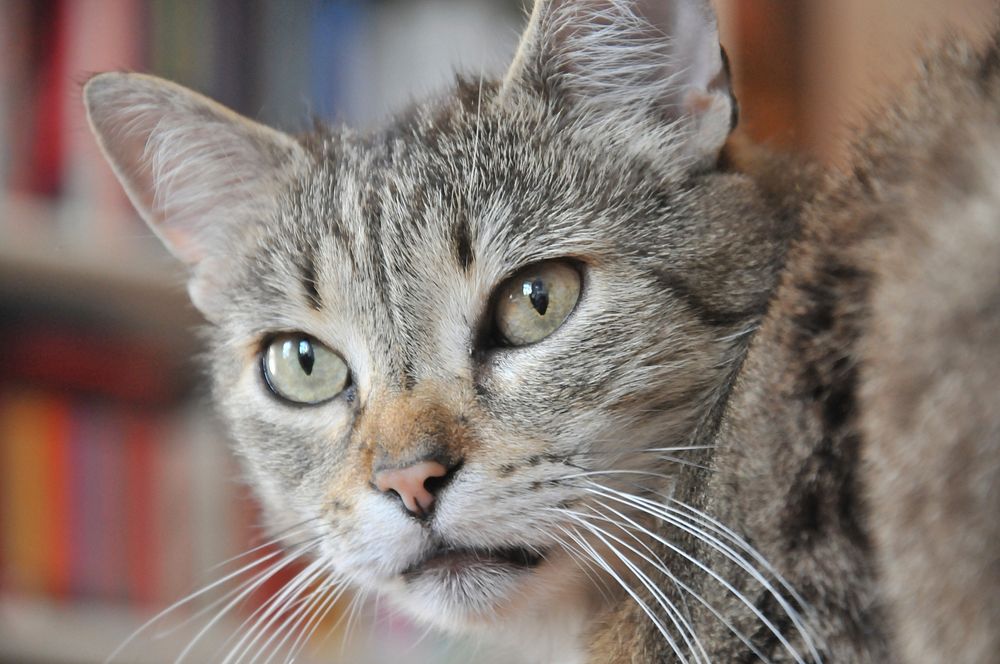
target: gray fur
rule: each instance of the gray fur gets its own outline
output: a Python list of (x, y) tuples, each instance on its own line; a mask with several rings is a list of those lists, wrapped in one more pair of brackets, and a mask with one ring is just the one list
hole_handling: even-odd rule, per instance
[[(102, 74), (87, 85), (88, 110), (102, 145), (143, 215), (194, 270), (192, 293), (209, 320), (214, 394), (275, 531), (305, 523), (295, 541), (317, 541), (317, 563), (365, 590), (378, 590), (421, 620), (444, 627), (494, 635), (516, 634), (536, 661), (644, 662), (707, 658), (713, 661), (920, 661), (908, 639), (942, 615), (921, 609), (982, 577), (996, 589), (995, 550), (983, 536), (946, 549), (907, 547), (915, 523), (943, 524), (939, 542), (959, 538), (954, 522), (992, 534), (997, 456), (976, 420), (987, 404), (969, 406), (968, 428), (955, 434), (981, 463), (964, 522), (895, 511), (895, 492), (936, 490), (918, 468), (883, 485), (880, 475), (916, 434), (891, 414), (916, 402), (957, 400), (955, 389), (935, 396), (933, 378), (951, 372), (989, 396), (987, 381), (961, 369), (975, 353), (993, 354), (994, 307), (982, 315), (983, 334), (955, 338), (961, 357), (953, 365), (931, 339), (956, 316), (943, 304), (923, 313), (894, 308), (894, 300), (920, 301), (894, 273), (875, 279), (874, 246), (905, 233), (910, 187), (932, 176), (899, 163), (926, 153), (962, 119), (928, 111), (920, 100), (979, 65), (980, 88), (958, 87), (983, 127), (996, 120), (995, 66), (967, 51), (952, 57), (881, 130), (850, 176), (819, 180), (809, 168), (731, 146), (722, 151), (736, 109), (706, 4), (555, 0), (537, 4), (516, 62), (502, 82), (461, 78), (450, 93), (416, 106), (389, 126), (368, 135), (328, 128), (294, 139), (231, 116), (201, 97), (147, 77)], [(572, 259), (585, 281), (579, 306), (550, 338), (523, 348), (495, 348), (486, 339), (492, 291), (520, 267), (548, 259)], [(354, 385), (338, 399), (311, 408), (285, 404), (269, 393), (259, 371), (259, 353), (272, 334), (303, 330), (339, 353), (350, 367)], [(417, 522), (371, 483), (374, 460), (406, 462), (419, 452), (460, 466), (428, 523)], [(541, 566), (523, 574), (407, 575), (407, 568), (440, 545), (498, 550), (517, 546), (547, 552)], [(895, 395), (915, 357), (879, 352), (879, 335), (890, 335), (902, 351), (914, 334), (907, 320), (942, 320), (926, 332), (930, 392)], [(994, 200), (985, 194), (975, 210), (984, 266), (997, 256)], [(970, 639), (942, 626), (948, 652), (987, 653), (994, 641), (985, 618)], [(907, 588), (904, 575), (940, 564), (953, 550), (962, 565), (948, 582)], [(933, 264), (939, 247), (932, 225), (918, 250)], [(967, 293), (974, 301), (996, 297), (995, 283), (985, 279)], [(995, 618), (997, 603), (980, 592), (978, 610)], [(950, 184), (954, 206), (971, 205), (958, 185)], [(956, 284), (925, 287), (962, 290), (970, 283), (958, 274)], [(664, 31), (670, 48), (649, 48)], [(972, 133), (995, 147), (995, 133)], [(959, 459), (953, 474), (973, 472)], [(205, 122), (223, 130), (206, 137)]]

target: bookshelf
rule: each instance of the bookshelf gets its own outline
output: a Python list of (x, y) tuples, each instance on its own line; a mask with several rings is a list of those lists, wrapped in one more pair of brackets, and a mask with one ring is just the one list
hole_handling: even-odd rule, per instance
[[(80, 662), (100, 662), (132, 633), (142, 625), (148, 617), (126, 604), (105, 602), (89, 603), (85, 612), (77, 606), (36, 599), (15, 601), (0, 599), (0, 661), (18, 662), (22, 664), (74, 664)], [(146, 642), (142, 650), (129, 653), (129, 661), (138, 664), (157, 664), (171, 660), (177, 655), (177, 645), (189, 642), (198, 634), (195, 626), (180, 630), (172, 639), (152, 639)], [(224, 650), (224, 637), (214, 633), (192, 649), (190, 660), (194, 662), (212, 662), (217, 653)], [(58, 624), (58, 637), (54, 639), (53, 628)], [(41, 642), (47, 644), (43, 650), (38, 647)]]
[[(519, 1), (379, 0), (3, 0), (0, 9), (0, 173), (0, 662), (98, 663), (157, 610), (221, 575), (216, 565), (261, 541), (256, 508), (206, 400), (197, 331), (202, 319), (188, 302), (183, 271), (133, 213), (87, 131), (78, 89), (89, 72), (131, 69), (159, 74), (206, 93), (246, 115), (294, 132), (308, 127), (315, 116), (368, 127), (412, 99), (447, 84), (456, 69), (477, 72), (498, 71), (513, 53), (522, 13)], [(396, 618), (383, 617), (378, 640), (364, 636), (345, 649), (341, 627), (312, 656), (326, 662), (379, 663), (403, 657), (428, 662), (467, 661), (469, 656), (430, 637), (413, 649), (423, 632)], [(211, 631), (185, 661), (215, 661), (226, 639), (290, 577), (290, 572), (269, 583)], [(118, 661), (171, 662), (204, 624), (203, 618), (162, 639), (142, 639)], [(339, 609), (324, 624), (327, 632), (336, 621)], [(187, 614), (207, 605), (196, 600)]]

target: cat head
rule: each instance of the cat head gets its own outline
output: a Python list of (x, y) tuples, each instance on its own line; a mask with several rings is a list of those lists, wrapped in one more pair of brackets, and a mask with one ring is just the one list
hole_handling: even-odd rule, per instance
[(601, 487), (623, 486), (651, 494), (670, 490), (671, 477), (724, 393), (772, 285), (784, 233), (750, 179), (717, 167), (737, 114), (714, 17), (704, 1), (553, 0), (536, 3), (515, 61), (501, 81), (460, 79), (449, 93), (416, 106), (387, 126), (367, 134), (329, 128), (296, 138), (251, 122), (176, 84), (137, 74), (99, 74), (84, 89), (91, 127), (138, 211), (173, 252), (191, 267), (191, 298), (211, 323), (213, 391), (273, 525), (332, 573), (388, 595), (420, 617), (445, 626), (492, 621), (562, 593), (591, 588), (586, 574), (570, 559), (593, 542), (574, 521), (598, 513)]

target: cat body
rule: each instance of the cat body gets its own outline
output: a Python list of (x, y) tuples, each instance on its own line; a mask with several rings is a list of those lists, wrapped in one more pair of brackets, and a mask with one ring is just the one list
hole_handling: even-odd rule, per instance
[[(997, 54), (955, 47), (931, 60), (925, 80), (861, 143), (853, 171), (840, 177), (726, 143), (738, 116), (711, 9), (700, 0), (537, 2), (516, 60), (502, 81), (461, 80), (449, 95), (421, 104), (373, 134), (323, 129), (297, 139), (254, 124), (189, 91), (151, 77), (111, 73), (93, 78), (84, 92), (95, 133), (138, 210), (193, 273), (188, 290), (209, 321), (214, 394), (275, 532), (324, 594), (344, 583), (382, 595), (417, 619), (443, 628), (524, 644), (526, 657), (539, 662), (779, 661), (935, 661), (934, 647), (962, 661), (989, 661), (996, 647), (997, 589), (997, 391), (989, 385), (996, 354), (997, 281), (983, 274), (1000, 254), (996, 198)], [(938, 208), (969, 232), (939, 237)], [(977, 258), (942, 282), (934, 264)]]
[[(828, 176), (803, 208), (802, 222), (774, 297), (751, 346), (721, 423), (711, 473), (693, 473), (687, 484), (693, 503), (744, 535), (799, 595), (824, 662), (995, 662), (1000, 658), (1000, 490), (1000, 398), (993, 382), (999, 358), (1000, 169), (1000, 48), (996, 39), (984, 50), (959, 42), (941, 46), (922, 64), (920, 79), (907, 86), (854, 145), (850, 171)], [(727, 601), (734, 606), (729, 617), (767, 661), (795, 661), (779, 642), (789, 619), (762, 583), (753, 583), (734, 561), (703, 542), (698, 557), (726, 578), (744, 580), (738, 587), (778, 628), (770, 630), (731, 594), (712, 597), (715, 610)], [(670, 651), (633, 605), (627, 607), (597, 636), (592, 662), (670, 661)], [(713, 616), (701, 612), (695, 632), (704, 637), (711, 661), (744, 661), (749, 649)], [(691, 582), (695, 590), (711, 594), (713, 582), (700, 572)]]

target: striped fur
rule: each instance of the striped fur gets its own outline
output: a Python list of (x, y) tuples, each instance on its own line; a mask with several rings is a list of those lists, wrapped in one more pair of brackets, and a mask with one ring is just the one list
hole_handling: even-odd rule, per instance
[[(307, 605), (326, 606), (338, 582), (381, 594), (419, 620), (459, 632), (524, 644), (525, 662), (799, 662), (988, 661), (997, 649), (997, 514), (996, 323), (998, 237), (997, 52), (954, 46), (928, 60), (923, 79), (859, 143), (852, 172), (833, 176), (726, 141), (737, 115), (713, 17), (702, 0), (540, 0), (513, 65), (502, 81), (460, 78), (448, 93), (416, 106), (369, 135), (328, 127), (294, 139), (236, 116), (198, 95), (149, 77), (113, 73), (94, 78), (85, 90), (92, 126), (137, 208), (173, 250), (192, 265), (192, 296), (211, 322), (209, 352), (215, 396), (273, 529), (313, 564), (274, 605), (288, 608), (318, 583)], [(551, 337), (522, 348), (498, 348), (489, 335), (493, 291), (525, 264), (568, 259), (582, 271), (583, 291), (576, 309)], [(261, 349), (274, 334), (302, 330), (343, 356), (353, 384), (334, 400), (310, 408), (283, 403), (269, 392), (259, 370)], [(458, 469), (438, 497), (432, 519), (416, 520), (373, 484), (373, 465), (429, 452)], [(428, 574), (413, 566), (442, 546), (483, 553), (517, 550), (543, 558), (528, 570), (482, 563)], [(230, 659), (248, 656), (270, 624), (265, 617), (240, 640)], [(946, 215), (962, 233), (941, 232)]]

